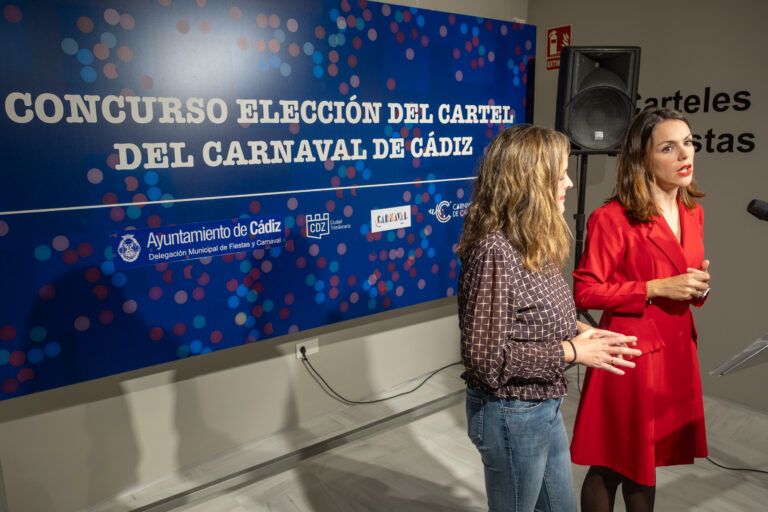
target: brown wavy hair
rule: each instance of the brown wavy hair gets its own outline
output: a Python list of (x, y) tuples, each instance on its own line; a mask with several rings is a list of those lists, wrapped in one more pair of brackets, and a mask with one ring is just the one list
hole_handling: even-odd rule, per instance
[[(631, 123), (618, 157), (615, 193), (608, 201), (617, 199), (629, 216), (640, 222), (646, 222), (660, 213), (654, 201), (652, 184), (655, 180), (652, 168), (652, 135), (654, 130), (662, 121), (677, 120), (684, 122), (690, 129), (690, 122), (681, 112), (664, 108), (650, 108), (639, 112)], [(685, 188), (679, 188), (678, 196), (687, 209), (695, 208), (696, 199), (706, 195), (698, 189), (694, 180)]]
[(558, 186), (562, 171), (563, 160), (569, 155), (569, 139), (561, 133), (535, 125), (515, 125), (497, 135), (488, 147), (480, 163), (471, 205), (464, 219), (464, 226), (457, 252), (464, 262), (473, 244), (486, 235), (496, 231), (502, 231), (512, 244), (523, 256), (524, 265), (531, 271), (539, 271), (548, 262), (562, 268), (569, 254), (570, 232), (558, 205)]

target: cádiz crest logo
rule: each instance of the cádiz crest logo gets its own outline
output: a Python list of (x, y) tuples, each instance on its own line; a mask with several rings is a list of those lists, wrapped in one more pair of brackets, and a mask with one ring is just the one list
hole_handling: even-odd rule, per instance
[(141, 251), (141, 247), (137, 240), (135, 239), (133, 234), (127, 234), (122, 236), (117, 249), (118, 253), (123, 260), (128, 263), (131, 263), (137, 260)]

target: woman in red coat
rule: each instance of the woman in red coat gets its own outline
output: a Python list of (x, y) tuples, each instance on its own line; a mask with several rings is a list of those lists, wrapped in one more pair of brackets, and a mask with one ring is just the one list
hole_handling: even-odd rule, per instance
[(609, 373), (587, 370), (571, 444), (572, 462), (591, 466), (584, 481), (581, 494), (582, 512), (612, 511), (617, 489), (620, 484), (628, 512), (653, 511), (655, 495), (655, 467), (692, 463), (694, 458), (707, 456), (700, 374), (697, 357), (697, 335), (689, 305), (702, 305), (709, 290), (708, 261), (704, 259), (703, 232), (703, 211), (696, 198), (702, 197), (693, 180), (694, 147), (689, 122), (680, 112), (664, 109), (651, 109), (641, 112), (631, 123), (618, 160), (616, 195), (590, 216), (585, 251), (574, 276), (574, 292), (577, 308), (603, 310), (599, 327), (637, 337), (642, 355), (634, 359), (637, 368), (620, 379)]

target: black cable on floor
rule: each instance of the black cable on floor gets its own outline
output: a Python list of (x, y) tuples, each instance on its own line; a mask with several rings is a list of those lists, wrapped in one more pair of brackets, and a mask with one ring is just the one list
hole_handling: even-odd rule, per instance
[(750, 468), (739, 468), (729, 467), (718, 463), (709, 457), (706, 457), (706, 460), (716, 466), (727, 470), (753, 472), (757, 473), (768, 474), (768, 471)]
[(346, 398), (334, 390), (312, 365), (306, 355), (302, 354), (302, 362), (309, 373), (320, 385), (322, 389), (333, 398), (345, 404), (369, 404), (381, 402), (409, 394), (414, 392), (424, 385), (431, 378), (438, 373), (450, 367), (461, 364), (461, 362), (456, 362), (442, 367), (434, 371), (430, 374), (419, 384), (411, 390), (393, 395), (388, 397), (367, 401), (357, 401)]

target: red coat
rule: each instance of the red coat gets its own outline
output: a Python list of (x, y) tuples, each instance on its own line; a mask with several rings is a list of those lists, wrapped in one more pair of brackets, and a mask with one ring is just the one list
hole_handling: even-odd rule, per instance
[(574, 276), (575, 301), (578, 308), (603, 310), (599, 327), (639, 338), (636, 347), (644, 353), (634, 360), (636, 367), (620, 377), (601, 370), (588, 369), (582, 391), (571, 447), (572, 461), (578, 464), (608, 467), (642, 485), (655, 485), (655, 466), (693, 463), (693, 458), (707, 456), (701, 385), (697, 355), (697, 335), (689, 304), (700, 305), (703, 301), (677, 301), (660, 297), (646, 304), (646, 281), (685, 273), (688, 267), (699, 268), (704, 258), (703, 233), (703, 211), (699, 205), (689, 211), (680, 203), (681, 244), (660, 215), (647, 223), (632, 222), (616, 200), (598, 209), (590, 216), (585, 251)]

